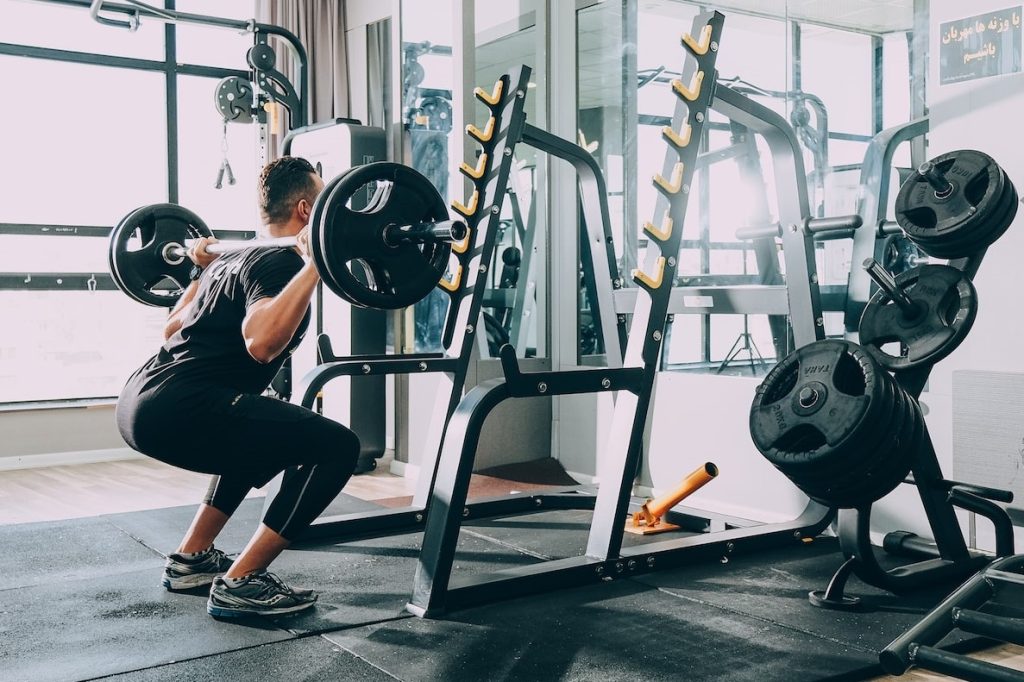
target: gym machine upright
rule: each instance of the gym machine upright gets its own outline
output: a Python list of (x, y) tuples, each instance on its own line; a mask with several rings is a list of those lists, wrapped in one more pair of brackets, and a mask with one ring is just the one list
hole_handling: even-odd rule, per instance
[[(685, 537), (621, 546), (628, 512), (639, 511), (642, 505), (631, 497), (669, 312), (686, 309), (691, 299), (707, 312), (756, 310), (791, 316), (794, 339), (799, 346), (824, 338), (812, 243), (815, 232), (853, 228), (859, 221), (855, 216), (811, 221), (802, 160), (793, 130), (779, 115), (716, 83), (715, 65), (724, 19), (718, 12), (699, 15), (683, 43), (688, 54), (682, 77), (671, 84), (677, 98), (671, 124), (662, 131), (668, 147), (663, 171), (653, 179), (659, 193), (656, 215), (661, 219), (644, 225), (649, 242), (645, 265), (632, 276), (639, 287), (613, 291), (616, 315), (633, 313), (623, 364), (608, 368), (525, 373), (520, 370), (514, 347), (506, 346), (500, 351), (504, 377), (483, 382), (468, 393), (453, 415), (444, 439), (409, 610), (417, 616), (436, 617), (448, 610), (542, 591), (602, 582), (697, 560), (792, 543), (817, 535), (834, 517), (830, 509), (811, 500), (795, 520), (764, 525), (678, 506), (664, 516), (682, 529)], [(617, 392), (609, 439), (608, 458), (602, 473), (585, 554), (479, 575), (451, 579), (456, 545), (464, 518), (470, 475), (483, 424), (493, 409), (507, 399), (605, 392)], [(714, 109), (766, 138), (775, 164), (787, 285), (772, 286), (673, 287), (691, 179), (709, 109)], [(508, 144), (518, 141), (511, 129)]]

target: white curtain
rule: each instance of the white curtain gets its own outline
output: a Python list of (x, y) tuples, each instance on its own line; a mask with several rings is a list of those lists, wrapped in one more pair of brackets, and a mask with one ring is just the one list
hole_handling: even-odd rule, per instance
[[(345, 0), (256, 0), (256, 16), (258, 21), (279, 26), (294, 33), (306, 48), (309, 66), (310, 124), (349, 115), (349, 80), (346, 50)], [(298, 77), (291, 60), (286, 57), (292, 52), (278, 39), (271, 36), (271, 43), (278, 55), (278, 68), (295, 84)]]

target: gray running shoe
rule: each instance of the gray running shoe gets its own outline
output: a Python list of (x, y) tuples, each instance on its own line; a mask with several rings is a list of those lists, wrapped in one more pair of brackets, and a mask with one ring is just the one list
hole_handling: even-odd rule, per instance
[(269, 616), (293, 613), (313, 606), (317, 599), (317, 594), (311, 590), (290, 587), (272, 573), (262, 571), (247, 576), (244, 581), (235, 587), (230, 587), (221, 576), (214, 579), (207, 607), (208, 613), (214, 617), (229, 618), (252, 616)]
[(213, 547), (196, 558), (187, 558), (174, 552), (167, 557), (163, 574), (162, 585), (169, 590), (186, 590), (211, 584), (217, 576), (224, 574), (231, 566), (233, 561), (227, 557), (225, 553)]

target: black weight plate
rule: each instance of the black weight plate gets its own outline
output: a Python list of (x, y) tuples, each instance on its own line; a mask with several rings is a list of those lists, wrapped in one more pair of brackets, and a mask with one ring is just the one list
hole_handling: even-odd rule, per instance
[[(871, 479), (859, 492), (865, 502), (879, 500), (895, 490), (908, 476), (916, 460), (924, 439), (925, 422), (919, 403), (908, 395), (907, 400), (907, 417), (900, 433), (895, 435), (886, 464), (875, 472)], [(859, 506), (859, 504), (850, 504), (847, 506)]]
[(915, 415), (919, 413), (919, 408), (914, 400), (886, 373), (885, 378), (893, 386), (892, 418), (884, 427), (878, 426), (881, 437), (862, 451), (861, 461), (849, 460), (844, 467), (834, 469), (834, 474), (826, 484), (807, 491), (810, 497), (829, 506), (842, 507), (856, 507), (876, 501), (899, 485), (909, 472), (920, 444), (919, 438), (915, 438)]
[(1002, 170), (991, 157), (981, 152), (970, 150), (960, 150), (938, 156), (931, 162), (953, 185), (953, 191), (946, 197), (939, 196), (921, 173), (915, 171), (901, 187), (896, 200), (895, 211), (897, 220), (905, 233), (926, 252), (937, 257), (948, 258), (966, 256), (990, 244), (987, 227), (992, 219), (1005, 215), (1005, 187), (1008, 181)]
[(833, 450), (828, 457), (820, 457), (816, 459), (812, 468), (787, 465), (785, 473), (797, 486), (814, 499), (824, 499), (831, 490), (842, 490), (860, 480), (868, 473), (879, 467), (884, 456), (884, 444), (890, 433), (900, 425), (899, 421), (903, 416), (896, 384), (888, 374), (881, 372), (877, 375), (882, 391), (876, 404), (879, 409), (849, 448), (844, 451)]
[(931, 255), (939, 258), (954, 259), (972, 255), (989, 246), (1002, 236), (1012, 223), (1018, 209), (1018, 197), (1015, 188), (1006, 176), (1004, 171), (1001, 171), (1004, 178), (1004, 187), (1001, 198), (993, 204), (993, 212), (984, 222), (978, 223), (976, 231), (969, 233), (961, 230), (959, 235), (949, 235), (928, 243), (928, 249)]
[[(977, 314), (977, 297), (974, 285), (962, 271), (947, 265), (930, 265), (918, 267), (901, 274), (894, 281), (922, 311), (917, 317), (908, 318), (883, 290), (876, 291), (867, 304), (862, 314), (859, 330), (861, 343), (884, 368), (895, 371), (935, 363), (945, 358), (957, 348), (969, 332)], [(900, 343), (900, 355), (885, 350), (887, 344)]]
[[(451, 245), (443, 242), (405, 243), (392, 247), (384, 242), (383, 233), (386, 226), (448, 220), (449, 214), (443, 198), (423, 175), (408, 167), (388, 162), (379, 162), (355, 168), (340, 178), (331, 191), (323, 194), (323, 208), (318, 221), (311, 224), (311, 239), (319, 242), (319, 248), (313, 253), (323, 280), (332, 291), (360, 306), (383, 309), (395, 309), (412, 305), (431, 292), (447, 268)], [(353, 209), (349, 203), (370, 183), (389, 183), (392, 187), (384, 199), (362, 210)]]
[(129, 213), (112, 231), (108, 251), (108, 261), (112, 278), (119, 289), (132, 298), (147, 305), (162, 307), (173, 307), (188, 283), (193, 264), (187, 257), (175, 262), (165, 257), (165, 248), (174, 244), (185, 246), (185, 240), (211, 236), (212, 232), (197, 214), (179, 205), (166, 203), (143, 206)]
[[(320, 224), (330, 193), (345, 174), (351, 171), (346, 171), (327, 182), (315, 201), (312, 207), (308, 224), (310, 232), (308, 243), (310, 247), (310, 255), (322, 279), (330, 275), (326, 270), (327, 262), (323, 254), (322, 240), (319, 238), (323, 231), (313, 227)], [(351, 301), (343, 296), (347, 300)]]
[(884, 383), (879, 379), (882, 370), (866, 351), (855, 344), (842, 341), (818, 341), (791, 353), (770, 372), (756, 392), (750, 415), (750, 432), (756, 447), (772, 463), (784, 472), (819, 471), (828, 462), (852, 452), (888, 406), (882, 404), (886, 395)]

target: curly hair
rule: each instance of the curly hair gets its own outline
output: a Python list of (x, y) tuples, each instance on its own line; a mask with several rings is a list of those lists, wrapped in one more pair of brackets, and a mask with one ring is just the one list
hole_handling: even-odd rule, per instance
[(296, 203), (301, 199), (305, 199), (312, 204), (317, 197), (317, 187), (314, 178), (316, 171), (307, 160), (297, 157), (284, 156), (273, 161), (264, 167), (259, 176), (259, 207), (263, 221), (267, 223), (280, 223), (288, 220)]

